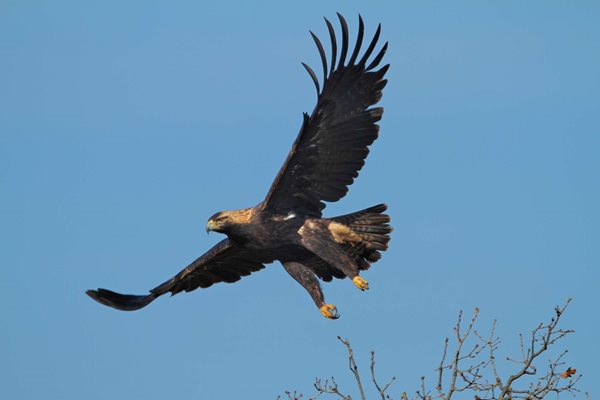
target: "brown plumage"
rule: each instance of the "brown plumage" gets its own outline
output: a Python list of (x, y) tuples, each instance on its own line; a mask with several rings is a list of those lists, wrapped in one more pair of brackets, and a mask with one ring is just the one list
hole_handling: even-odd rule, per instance
[(265, 264), (280, 260), (287, 272), (307, 290), (323, 315), (334, 320), (338, 316), (336, 307), (325, 302), (317, 277), (325, 281), (349, 276), (362, 291), (368, 288), (367, 282), (359, 276), (359, 271), (367, 269), (381, 257), (381, 252), (387, 249), (392, 229), (389, 225), (390, 218), (385, 213), (387, 206), (383, 204), (357, 212), (332, 218), (321, 218), (325, 203), (337, 201), (345, 195), (362, 167), (369, 152), (368, 147), (377, 139), (383, 108), (373, 106), (382, 98), (382, 91), (387, 82), (384, 77), (389, 65), (377, 69), (387, 49), (387, 43), (374, 53), (381, 31), (380, 25), (367, 48), (361, 55), (364, 25), (360, 15), (357, 39), (350, 55), (347, 22), (338, 14), (341, 27), (341, 49), (338, 55), (338, 43), (332, 24), (325, 18), (331, 44), (331, 63), (328, 62), (322, 42), (311, 32), (322, 60), (323, 78), (322, 88), (314, 71), (303, 63), (317, 89), (318, 99), (317, 104), (311, 115), (304, 114), (302, 127), (283, 166), (277, 175), (264, 201), (255, 207), (234, 211), (225, 211), (212, 215), (206, 229), (226, 234), (228, 238), (219, 243), (172, 278), (141, 296), (125, 295), (104, 289), (90, 290), (85, 293), (100, 303), (121, 310), (136, 310), (145, 306), (163, 294), (206, 288), (218, 282), (234, 282), (263, 268)]

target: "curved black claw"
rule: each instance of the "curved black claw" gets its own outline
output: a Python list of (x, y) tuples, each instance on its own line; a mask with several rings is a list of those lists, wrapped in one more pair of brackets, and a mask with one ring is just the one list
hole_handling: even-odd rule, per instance
[(332, 304), (325, 304), (319, 308), (320, 311), (323, 316), (329, 319), (337, 320), (341, 315), (339, 314), (336, 306)]

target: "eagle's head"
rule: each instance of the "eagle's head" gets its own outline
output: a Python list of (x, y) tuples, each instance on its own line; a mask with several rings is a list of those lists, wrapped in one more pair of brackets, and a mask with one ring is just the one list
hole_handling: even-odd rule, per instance
[(214, 231), (227, 234), (240, 225), (249, 223), (252, 216), (252, 208), (230, 211), (222, 211), (215, 214), (209, 218), (206, 228), (207, 232)]

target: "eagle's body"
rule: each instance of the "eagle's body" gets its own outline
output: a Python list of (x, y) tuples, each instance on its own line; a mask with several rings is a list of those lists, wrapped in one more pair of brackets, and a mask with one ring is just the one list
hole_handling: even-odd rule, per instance
[[(226, 233), (222, 228), (213, 230), (228, 234), (229, 238), (246, 249), (266, 259), (278, 260), (282, 261), (285, 257), (302, 249), (300, 238), (298, 231), (306, 219), (301, 217), (274, 214), (260, 210), (259, 206), (254, 208), (232, 211), (227, 213), (231, 220)], [(236, 224), (232, 216), (242, 215), (246, 218)], [(224, 213), (218, 213), (210, 219), (213, 220)]]
[(342, 29), (342, 46), (337, 65), (337, 43), (332, 24), (326, 20), (331, 42), (332, 59), (329, 68), (321, 41), (312, 33), (323, 63), (324, 84), (322, 91), (313, 69), (304, 64), (317, 89), (319, 97), (317, 105), (311, 115), (305, 114), (301, 130), (286, 160), (265, 199), (255, 207), (217, 213), (208, 220), (207, 229), (225, 234), (229, 237), (219, 243), (172, 278), (141, 296), (119, 294), (106, 289), (90, 290), (86, 293), (100, 303), (122, 310), (138, 310), (168, 291), (172, 294), (208, 287), (217, 282), (234, 282), (274, 261), (280, 261), (287, 272), (307, 290), (323, 315), (329, 318), (337, 318), (337, 308), (330, 304), (326, 304), (317, 278), (327, 281), (349, 277), (359, 289), (366, 290), (369, 284), (358, 275), (381, 257), (380, 251), (386, 250), (391, 230), (389, 216), (383, 213), (387, 207), (383, 204), (350, 214), (331, 218), (322, 218), (323, 201), (337, 201), (346, 194), (348, 187), (357, 176), (369, 151), (368, 147), (377, 138), (383, 109), (371, 107), (380, 100), (386, 81), (383, 77), (389, 66), (374, 70), (385, 54), (387, 43), (367, 66), (368, 61), (376, 45), (380, 32), (379, 27), (363, 56), (358, 59), (363, 37), (363, 21), (359, 17), (359, 32), (354, 49), (347, 64), (348, 32), (346, 21), (338, 14)]

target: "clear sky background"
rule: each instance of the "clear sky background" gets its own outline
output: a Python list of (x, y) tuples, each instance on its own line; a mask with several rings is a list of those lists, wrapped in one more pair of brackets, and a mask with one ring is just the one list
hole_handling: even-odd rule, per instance
[[(563, 326), (578, 331), (560, 346), (571, 350), (566, 361), (585, 375), (580, 386), (598, 395), (599, 282), (600, 170), (600, 7), (598, 2), (530, 1), (477, 2), (473, 1), (303, 1), (299, 2), (37, 1), (2, 0), (0, 8), (0, 397), (8, 399), (200, 399), (233, 398), (272, 399), (287, 389), (311, 391), (314, 378), (335, 375), (344, 389), (353, 389), (339, 335), (352, 339), (360, 365), (366, 367), (369, 350), (377, 350), (381, 375), (396, 375), (395, 397), (403, 390), (414, 393), (421, 375), (433, 377), (445, 337), (449, 335), (459, 309), (481, 308), (480, 331), (486, 331), (495, 317), (504, 340), (502, 356), (515, 352), (517, 334), (552, 316), (552, 307), (574, 297)], [(315, 90), (300, 61), (318, 66), (318, 55), (307, 30), (327, 38), (323, 15), (335, 20), (335, 10), (346, 15), (354, 38), (359, 11), (371, 35), (379, 21), (390, 46), (386, 59), (391, 65), (383, 101), (385, 108), (380, 139), (373, 145), (367, 164), (346, 198), (326, 208), (329, 217), (387, 201), (395, 230), (389, 251), (366, 275), (372, 290), (362, 294), (347, 280), (324, 285), (327, 300), (336, 304), (343, 316), (336, 322), (322, 318), (303, 289), (276, 264), (240, 282), (159, 300), (140, 312), (124, 313), (99, 305), (83, 294), (86, 289), (100, 287), (140, 294), (169, 278), (222, 237), (203, 233), (207, 218), (216, 211), (252, 206), (262, 200), (299, 130), (302, 112), (314, 108)]]

